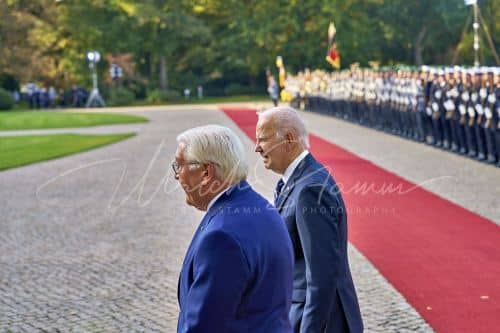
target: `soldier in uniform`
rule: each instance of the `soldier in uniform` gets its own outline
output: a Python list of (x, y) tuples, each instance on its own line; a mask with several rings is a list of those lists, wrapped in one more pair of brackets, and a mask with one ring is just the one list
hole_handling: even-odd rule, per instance
[(306, 67), (304, 74), (304, 84), (302, 94), (303, 99), (302, 100), (301, 106), (303, 110), (305, 110), (309, 108), (308, 104), (309, 102), (308, 96), (310, 96), (312, 91), (311, 84), (311, 75), (310, 70)]
[(366, 88), (366, 92), (365, 97), (366, 101), (365, 118), (365, 125), (372, 127), (375, 125), (375, 120), (377, 116), (376, 107), (377, 98), (376, 89), (377, 89), (376, 84), (376, 73), (373, 71), (367, 71), (367, 76), (365, 80)]
[(390, 103), (390, 132), (395, 134), (399, 134), (398, 131), (399, 128), (398, 123), (399, 114), (398, 113), (398, 101), (399, 95), (398, 97), (399, 92), (398, 91), (399, 81), (398, 72), (394, 72), (392, 78), (391, 84)]
[(352, 106), (353, 95), (352, 86), (352, 75), (350, 71), (346, 71), (344, 74), (343, 83), (343, 87), (342, 91), (344, 92), (345, 99), (341, 113), (342, 119), (346, 119), (350, 109)]
[(475, 131), (475, 126), (476, 114), (474, 106), (477, 99), (477, 93), (475, 93), (475, 72), (472, 68), (467, 71), (467, 78), (466, 85), (464, 93), (467, 100), (467, 119), (466, 134), (468, 150), (468, 156), (473, 157), (477, 156), (477, 143)]
[(485, 83), (482, 78), (482, 70), (476, 67), (475, 71), (475, 75), (476, 79), (471, 98), (472, 103), (473, 101), (473, 106), (476, 112), (476, 116), (474, 125), (475, 135), (476, 135), (477, 153), (476, 158), (480, 160), (485, 160), (487, 152), (486, 151), (486, 142), (485, 135), (483, 130), (484, 114), (483, 107), (483, 103), (486, 99), (487, 95), (487, 90), (485, 86)]
[(445, 120), (443, 124), (445, 136), (447, 138), (450, 149), (454, 152), (458, 151), (459, 142), (457, 133), (456, 128), (454, 125), (455, 114), (459, 112), (456, 111), (456, 99), (458, 96), (458, 91), (456, 87), (455, 77), (453, 73), (452, 69), (448, 68), (446, 78), (447, 82), (445, 94), (445, 98), (444, 107), (446, 111)]
[(442, 126), (440, 118), (442, 113), (443, 103), (443, 98), (444, 94), (443, 92), (445, 84), (444, 77), (444, 73), (442, 70), (438, 70), (432, 85), (430, 98), (432, 113), (431, 119), (432, 123), (432, 129), (433, 143), (435, 146), (442, 147), (443, 145)]
[(498, 120), (494, 118), (496, 98), (494, 79), (494, 68), (491, 67), (487, 69), (487, 77), (485, 86), (486, 88), (486, 95), (487, 95), (483, 104), (483, 107), (485, 119), (483, 127), (485, 135), (487, 150), (487, 154), (486, 158), (488, 163), (495, 163), (498, 153), (498, 148), (495, 141), (495, 132), (494, 122)]
[(464, 155), (467, 151), (467, 147), (462, 117), (465, 117), (466, 112), (466, 108), (463, 104), (462, 98), (462, 94), (464, 87), (463, 82), (465, 78), (465, 74), (463, 69), (455, 66), (454, 71), (454, 82), (455, 80), (454, 91), (450, 95), (452, 98), (455, 105), (455, 109), (452, 118), (451, 117), (452, 130), (455, 136), (455, 143), (457, 147), (457, 152)]
[(357, 93), (357, 97), (356, 106), (354, 110), (356, 112), (353, 114), (353, 118), (352, 120), (358, 123), (361, 123), (362, 113), (364, 109), (365, 99), (365, 92), (364, 75), (363, 70), (359, 69), (361, 70), (356, 71), (358, 72), (356, 83), (357, 88), (356, 89)]
[(415, 79), (414, 92), (416, 100), (416, 112), (417, 140), (421, 142), (425, 142), (426, 138), (425, 123), (424, 124), (425, 116), (425, 109), (426, 105), (425, 96), (425, 92), (426, 74), (423, 69), (422, 69)]
[(387, 132), (389, 131), (390, 121), (389, 122), (391, 112), (390, 111), (390, 106), (391, 84), (391, 72), (386, 70), (383, 74), (383, 84), (381, 100), (381, 110), (382, 114), (381, 125), (381, 129)]
[(425, 142), (428, 144), (434, 144), (434, 140), (432, 126), (432, 98), (431, 94), (434, 83), (436, 73), (434, 69), (431, 68), (430, 67), (426, 73), (425, 68), (423, 69), (425, 80), (424, 90), (425, 94), (425, 106), (426, 104), (424, 119), (424, 125), (426, 134), (426, 138)]
[(417, 116), (418, 112), (417, 105), (417, 84), (418, 72), (408, 72), (408, 86), (407, 88), (409, 104), (409, 112), (410, 132), (410, 139), (417, 141), (419, 141), (418, 136), (418, 129)]
[(496, 165), (500, 168), (500, 67), (492, 67), (493, 75), (493, 83), (491, 91), (492, 92), (488, 97), (488, 104), (491, 109), (492, 116), (491, 121), (491, 126), (489, 130), (490, 134), (493, 139), (493, 146), (495, 158)]
[(497, 167), (500, 167), (500, 68), (496, 66), (495, 71), (495, 78), (494, 80), (495, 86), (494, 90), (495, 94), (494, 105), (492, 112), (497, 116), (493, 118), (493, 127), (495, 130), (495, 137), (496, 155)]
[(443, 100), (442, 98), (442, 111), (440, 114), (440, 120), (442, 131), (443, 144), (443, 148), (451, 150), (453, 141), (451, 131), (451, 126), (450, 119), (453, 114), (454, 110), (454, 104), (451, 100), (450, 92), (452, 91), (452, 87), (450, 87), (450, 83), (452, 79), (452, 73), (449, 67), (444, 70)]
[(399, 127), (400, 135), (404, 137), (409, 137), (408, 124), (408, 108), (409, 106), (407, 90), (407, 80), (405, 71), (400, 71), (399, 97), (398, 99), (399, 109)]
[(348, 84), (350, 92), (350, 96), (348, 105), (349, 105), (344, 115), (344, 119), (349, 120), (351, 119), (354, 112), (357, 97), (356, 94), (356, 79), (354, 71), (350, 71), (347, 85)]
[(382, 128), (382, 122), (383, 116), (382, 112), (383, 102), (383, 91), (384, 87), (383, 74), (381, 71), (377, 71), (375, 75), (375, 92), (376, 96), (375, 103), (375, 115), (372, 121), (373, 121), (373, 127), (379, 130)]

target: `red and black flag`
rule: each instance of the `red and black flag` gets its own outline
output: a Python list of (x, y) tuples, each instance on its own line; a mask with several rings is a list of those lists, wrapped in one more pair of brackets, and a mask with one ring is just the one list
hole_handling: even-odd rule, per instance
[(340, 67), (340, 54), (337, 48), (336, 39), (336, 29), (334, 24), (332, 20), (329, 26), (328, 31), (328, 49), (326, 57), (326, 61), (328, 61), (335, 69), (339, 69)]

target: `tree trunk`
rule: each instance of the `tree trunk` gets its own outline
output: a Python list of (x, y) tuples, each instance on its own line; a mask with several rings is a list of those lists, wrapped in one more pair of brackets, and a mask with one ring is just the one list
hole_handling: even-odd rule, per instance
[(168, 83), (167, 68), (167, 64), (165, 56), (161, 56), (160, 59), (160, 89), (163, 91), (167, 91), (168, 89)]
[(425, 37), (427, 31), (427, 27), (423, 26), (421, 30), (419, 32), (415, 39), (414, 46), (414, 56), (415, 64), (419, 66), (423, 65), (423, 59), (422, 55), (424, 47), (423, 46), (423, 41)]

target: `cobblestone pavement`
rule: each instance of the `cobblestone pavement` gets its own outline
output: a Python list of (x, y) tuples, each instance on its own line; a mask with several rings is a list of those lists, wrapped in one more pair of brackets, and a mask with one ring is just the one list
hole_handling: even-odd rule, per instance
[[(202, 213), (184, 206), (184, 198), (170, 171), (170, 164), (176, 147), (174, 136), (185, 128), (208, 123), (223, 124), (236, 129), (246, 144), (251, 158), (249, 179), (256, 189), (270, 198), (277, 177), (265, 171), (253, 151), (253, 144), (221, 113), (209, 108), (170, 108), (164, 111), (135, 112), (151, 119), (150, 123), (140, 125), (140, 132), (136, 137), (95, 150), (54, 160), (0, 172), (0, 309), (0, 332), (175, 332), (178, 309), (176, 295), (178, 274), (187, 245)], [(352, 269), (367, 332), (433, 332), (424, 320), (357, 250), (351, 246), (349, 252)], [(311, 123), (313, 133), (321, 128), (317, 123)], [(322, 126), (333, 124), (333, 120), (323, 120)], [(372, 136), (384, 135), (373, 131)]]

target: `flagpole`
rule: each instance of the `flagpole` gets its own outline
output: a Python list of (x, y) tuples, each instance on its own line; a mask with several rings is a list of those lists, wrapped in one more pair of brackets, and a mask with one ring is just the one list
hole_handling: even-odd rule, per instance
[(474, 65), (475, 67), (479, 67), (479, 38), (478, 31), (479, 33), (478, 13), (478, 7), (477, 2), (476, 0), (473, 4), (474, 14), (474, 21), (473, 25), (474, 33), (474, 42), (473, 46), (474, 50)]
[(478, 7), (477, 0), (464, 0), (465, 5), (467, 6), (469, 5), (473, 7), (474, 19), (473, 27), (474, 33), (474, 41), (473, 45), (474, 53), (474, 67), (479, 67), (479, 47), (480, 49), (479, 40), (479, 32), (478, 13), (479, 9)]

